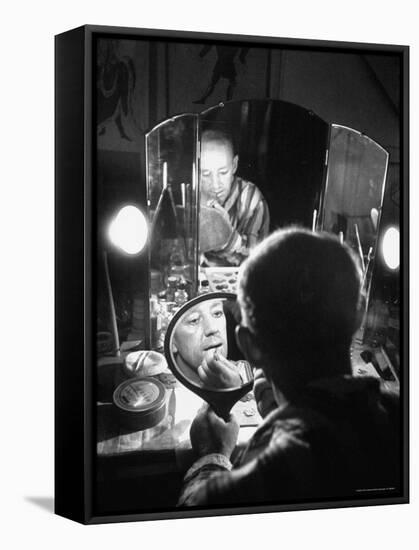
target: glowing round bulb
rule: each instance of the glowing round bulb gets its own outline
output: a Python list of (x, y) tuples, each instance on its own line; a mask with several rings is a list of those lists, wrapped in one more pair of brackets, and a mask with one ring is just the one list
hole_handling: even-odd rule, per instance
[(137, 207), (131, 206), (124, 206), (119, 212), (111, 223), (109, 229), (109, 236), (112, 243), (128, 254), (137, 254), (143, 249), (146, 243), (148, 235), (148, 227), (146, 219), (144, 215)]
[(389, 269), (395, 270), (399, 267), (400, 259), (400, 251), (399, 234), (399, 230), (394, 227), (391, 227), (385, 232), (382, 244), (382, 250), (385, 262)]

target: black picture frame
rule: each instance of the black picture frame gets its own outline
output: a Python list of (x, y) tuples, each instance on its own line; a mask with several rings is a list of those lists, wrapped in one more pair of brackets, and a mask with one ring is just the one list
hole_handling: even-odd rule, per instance
[[(409, 47), (403, 46), (294, 39), (96, 26), (86, 25), (56, 36), (55, 45), (55, 257), (55, 509), (57, 514), (85, 524), (254, 513), (407, 503), (409, 498), (409, 252)], [(240, 508), (147, 510), (143, 511), (97, 513), (94, 494), (96, 475), (95, 419), (93, 401), (96, 380), (95, 369), (95, 334), (94, 315), (97, 275), (95, 256), (96, 198), (95, 180), (97, 169), (95, 152), (96, 136), (94, 107), (95, 97), (95, 44), (99, 37), (118, 39), (133, 38), (155, 41), (212, 42), (272, 48), (290, 48), (301, 51), (332, 52), (346, 52), (376, 55), (391, 54), (400, 58), (400, 217), (401, 239), (400, 302), (401, 359), (403, 382), (401, 389), (401, 415), (403, 488), (399, 496), (384, 498), (379, 497), (337, 501), (294, 503), (283, 505), (249, 506)]]

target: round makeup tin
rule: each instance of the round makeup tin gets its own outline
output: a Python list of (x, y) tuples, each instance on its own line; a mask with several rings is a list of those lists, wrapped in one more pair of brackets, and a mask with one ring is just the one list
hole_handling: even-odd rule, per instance
[(113, 397), (113, 402), (118, 412), (122, 424), (127, 428), (138, 430), (142, 430), (153, 427), (163, 420), (166, 414), (166, 410), (167, 396), (165, 387), (159, 380), (149, 377), (135, 378), (125, 381), (118, 386), (114, 392)]

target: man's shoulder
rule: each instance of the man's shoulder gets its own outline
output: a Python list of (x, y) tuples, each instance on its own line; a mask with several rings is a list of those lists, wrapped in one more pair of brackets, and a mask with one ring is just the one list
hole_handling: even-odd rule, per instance
[(256, 204), (261, 201), (265, 200), (262, 193), (256, 184), (248, 180), (242, 178), (236, 175), (232, 189), (231, 195), (235, 195), (236, 201), (246, 202), (250, 198), (252, 204)]
[(235, 176), (235, 181), (238, 186), (241, 190), (247, 189), (256, 189), (260, 194), (260, 191), (257, 186), (256, 184), (239, 176)]
[(283, 408), (276, 409), (267, 416), (260, 427), (253, 436), (253, 442), (255, 446), (264, 446), (273, 443), (279, 439), (287, 438), (292, 435), (291, 439), (301, 436), (306, 432), (309, 423), (304, 411), (291, 406), (287, 406)]

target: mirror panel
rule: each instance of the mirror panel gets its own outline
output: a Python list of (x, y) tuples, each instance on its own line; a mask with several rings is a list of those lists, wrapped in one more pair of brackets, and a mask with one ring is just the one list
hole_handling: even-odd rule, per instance
[[(323, 230), (337, 234), (356, 251), (366, 274), (370, 280), (372, 270), (372, 262), (375, 254), (384, 193), (388, 159), (388, 153), (378, 144), (366, 136), (352, 129), (337, 125), (331, 125), (327, 180), (323, 204), (323, 216), (321, 226)], [(369, 279), (365, 284), (366, 289), (369, 285)]]
[(237, 175), (255, 184), (262, 193), (269, 205), (271, 230), (292, 223), (297, 223), (311, 228), (314, 209), (318, 209), (321, 192), (325, 177), (325, 156), (328, 142), (329, 126), (326, 122), (309, 110), (294, 104), (278, 100), (246, 100), (222, 103), (201, 113), (200, 118), (201, 134), (208, 129), (218, 129), (226, 131), (233, 136), (238, 156)]
[(196, 294), (198, 277), (198, 234), (197, 141), (198, 124), (196, 115), (186, 114), (174, 117), (163, 122), (146, 135), (147, 171), (147, 195), (150, 226), (150, 297), (151, 345), (153, 349), (163, 350), (165, 328), (162, 323), (167, 325), (176, 309)]

